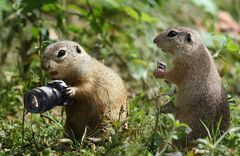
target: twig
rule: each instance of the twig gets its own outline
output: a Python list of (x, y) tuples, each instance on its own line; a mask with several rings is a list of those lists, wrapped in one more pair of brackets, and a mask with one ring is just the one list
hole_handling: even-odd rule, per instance
[(22, 128), (21, 126), (22, 132), (22, 146), (24, 143), (24, 135), (25, 133), (24, 129), (25, 121), (25, 117), (28, 113), (28, 112), (25, 108), (24, 106), (22, 117)]

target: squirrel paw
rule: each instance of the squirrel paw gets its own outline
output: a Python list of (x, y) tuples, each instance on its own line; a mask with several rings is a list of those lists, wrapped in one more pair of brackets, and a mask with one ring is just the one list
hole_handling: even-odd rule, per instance
[(63, 92), (65, 96), (69, 97), (73, 97), (75, 94), (75, 89), (72, 87), (66, 87)]
[(164, 78), (165, 74), (165, 71), (163, 69), (157, 68), (159, 69), (155, 69), (153, 72), (153, 75), (157, 78)]

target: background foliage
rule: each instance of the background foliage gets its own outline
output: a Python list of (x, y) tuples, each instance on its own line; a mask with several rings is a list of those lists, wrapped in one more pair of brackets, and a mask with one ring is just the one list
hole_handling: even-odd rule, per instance
[[(160, 51), (153, 43), (154, 37), (162, 30), (171, 26), (186, 26), (195, 28), (200, 32), (207, 46), (211, 50), (228, 93), (231, 104), (232, 121), (230, 131), (222, 138), (216, 138), (214, 135), (200, 141), (195, 150), (206, 155), (240, 155), (240, 133), (238, 128), (240, 112), (239, 108), (240, 84), (240, 45), (240, 26), (236, 23), (240, 21), (240, 2), (236, 0), (171, 0), (167, 1), (161, 0), (52, 0), (33, 1), (29, 0), (0, 0), (0, 88), (0, 153), (7, 155), (31, 154), (44, 155), (59, 153), (82, 155), (161, 155), (162, 153), (175, 152), (191, 155), (195, 151), (185, 151), (171, 147), (172, 139), (177, 139), (187, 130), (186, 126), (175, 120), (173, 115), (161, 113), (160, 106), (174, 100), (174, 86), (153, 78), (152, 73), (157, 59), (167, 62), (170, 69), (169, 57)], [(22, 99), (25, 92), (35, 87), (46, 84), (49, 79), (40, 67), (40, 60), (43, 49), (49, 44), (58, 40), (73, 40), (80, 43), (90, 55), (100, 60), (104, 60), (105, 64), (111, 67), (120, 74), (125, 81), (131, 97), (128, 122), (130, 127), (124, 132), (120, 131), (120, 122), (109, 125), (110, 134), (96, 145), (86, 137), (81, 145), (68, 141), (68, 149), (61, 149), (57, 145), (66, 141), (62, 137), (64, 118), (60, 107), (43, 114), (45, 116), (33, 115), (26, 115), (25, 126), (22, 128), (23, 101)], [(230, 24), (223, 21), (221, 16), (223, 11), (230, 14), (225, 20), (232, 17), (236, 28), (228, 28)], [(24, 129), (24, 137), (22, 137), (22, 129)]]

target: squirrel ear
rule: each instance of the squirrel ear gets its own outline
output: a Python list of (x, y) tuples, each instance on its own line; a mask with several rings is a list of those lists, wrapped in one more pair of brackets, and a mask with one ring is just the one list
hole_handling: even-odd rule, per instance
[(81, 53), (81, 50), (79, 46), (77, 44), (76, 49), (77, 53)]
[(193, 38), (191, 33), (189, 32), (188, 32), (185, 38), (187, 42), (192, 42)]

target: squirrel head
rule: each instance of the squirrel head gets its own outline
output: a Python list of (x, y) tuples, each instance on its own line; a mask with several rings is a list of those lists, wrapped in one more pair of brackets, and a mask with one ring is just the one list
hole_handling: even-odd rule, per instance
[(78, 43), (71, 41), (61, 41), (54, 43), (45, 48), (42, 59), (41, 64), (43, 69), (47, 71), (50, 76), (51, 79), (60, 79), (65, 80), (72, 76), (77, 74), (80, 76), (85, 74), (88, 70), (88, 62), (91, 58)]
[(162, 51), (169, 53), (175, 57), (177, 59), (183, 59), (183, 60), (189, 57), (194, 57), (197, 51), (198, 52), (199, 45), (203, 45), (200, 36), (197, 31), (194, 30), (189, 28), (183, 27), (177, 27), (175, 28), (170, 28), (166, 30), (161, 33), (154, 39), (154, 43), (159, 47), (163, 50)]

